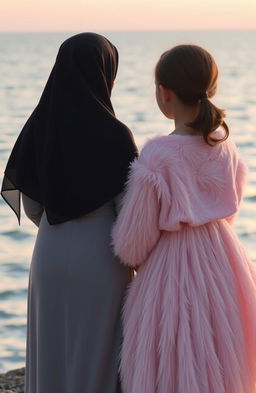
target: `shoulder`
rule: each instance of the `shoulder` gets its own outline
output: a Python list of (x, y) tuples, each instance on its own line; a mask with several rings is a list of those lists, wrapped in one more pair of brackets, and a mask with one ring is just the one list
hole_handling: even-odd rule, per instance
[(225, 142), (222, 142), (226, 145), (226, 149), (227, 149), (233, 163), (236, 164), (240, 163), (246, 166), (246, 164), (239, 147), (234, 141), (233, 139), (229, 137)]
[(164, 135), (160, 135), (149, 139), (145, 144), (142, 149), (138, 159), (138, 163), (146, 167), (153, 172), (161, 170), (162, 167), (169, 165), (171, 160), (173, 160), (175, 155), (178, 151), (178, 146), (177, 141), (173, 139), (169, 136)]
[(160, 195), (161, 192), (166, 189), (165, 171), (167, 167), (170, 168), (170, 163), (167, 158), (173, 157), (171, 150), (173, 149), (172, 142), (167, 136), (155, 136), (147, 141), (143, 147), (138, 158), (137, 158), (131, 163), (128, 183), (135, 181), (141, 185), (143, 184), (147, 187), (154, 187)]
[[(133, 134), (129, 128), (122, 122), (115, 118), (116, 119), (109, 119), (109, 126), (111, 129), (111, 133), (103, 134), (107, 136), (106, 137), (105, 141), (109, 144), (114, 146), (118, 145), (118, 148), (115, 153), (121, 157), (124, 153), (124, 152), (129, 153), (132, 157), (138, 156), (138, 150), (134, 138)], [(106, 149), (106, 146), (103, 142), (102, 147), (104, 149)]]
[(235, 154), (233, 155), (237, 155), (239, 154), (239, 150), (236, 144), (233, 139), (229, 136), (223, 143), (222, 141), (223, 146), (227, 146), (225, 147), (230, 151), (228, 152)]

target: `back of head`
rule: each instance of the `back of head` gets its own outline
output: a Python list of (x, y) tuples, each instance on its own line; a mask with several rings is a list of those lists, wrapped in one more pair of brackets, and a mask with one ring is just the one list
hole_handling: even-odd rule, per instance
[[(194, 121), (187, 125), (202, 133), (206, 142), (210, 144), (223, 141), (228, 138), (229, 132), (228, 127), (224, 121), (225, 114), (223, 110), (216, 107), (210, 100), (216, 93), (218, 73), (218, 68), (212, 56), (204, 49), (195, 45), (178, 45), (162, 54), (156, 66), (155, 73), (157, 82), (166, 88), (173, 90), (176, 95), (185, 105), (194, 106), (199, 105), (198, 114)], [(222, 139), (216, 140), (211, 134), (220, 126), (224, 127), (225, 133)]]
[(60, 47), (56, 60), (55, 68), (57, 73), (64, 72), (67, 74), (73, 71), (75, 71), (93, 90), (98, 91), (109, 97), (103, 97), (106, 98), (110, 97), (113, 84), (117, 72), (118, 64), (118, 51), (104, 36), (94, 33), (85, 32), (75, 35), (64, 41)]

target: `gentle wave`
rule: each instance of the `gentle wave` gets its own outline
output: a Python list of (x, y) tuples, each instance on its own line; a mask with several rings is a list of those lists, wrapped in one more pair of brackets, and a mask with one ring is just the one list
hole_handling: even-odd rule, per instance
[[(256, 201), (256, 195), (252, 195), (254, 196), (249, 196), (244, 198), (245, 201)], [(255, 183), (256, 185), (256, 182)]]
[(16, 317), (16, 314), (7, 313), (7, 312), (0, 310), (0, 318), (6, 319), (8, 318), (12, 318)]
[(1, 232), (1, 235), (7, 236), (12, 238), (16, 240), (23, 240), (29, 237), (31, 237), (31, 234), (27, 233), (23, 231), (17, 230), (12, 230), (8, 231), (5, 231)]
[(6, 290), (2, 292), (0, 292), (0, 300), (10, 299), (10, 298), (23, 296), (27, 294), (27, 289), (22, 289), (18, 290)]

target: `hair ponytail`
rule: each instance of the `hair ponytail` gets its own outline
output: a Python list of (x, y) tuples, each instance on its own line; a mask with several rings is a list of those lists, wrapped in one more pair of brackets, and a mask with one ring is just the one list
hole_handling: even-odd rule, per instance
[[(200, 99), (199, 107), (199, 111), (197, 116), (193, 122), (185, 124), (196, 130), (200, 130), (206, 143), (210, 145), (221, 142), (227, 139), (229, 135), (229, 129), (227, 125), (224, 120), (225, 115), (225, 111), (215, 106), (206, 96)], [(225, 131), (225, 135), (220, 139), (216, 139), (210, 135), (217, 129), (221, 126)]]
[[(225, 116), (225, 112), (214, 105), (209, 99), (214, 96), (217, 88), (218, 68), (212, 56), (207, 51), (200, 47), (195, 45), (179, 45), (162, 54), (155, 68), (155, 73), (156, 81), (163, 86), (173, 91), (182, 102), (187, 105), (198, 107), (198, 112), (197, 116), (193, 122), (186, 124), (192, 128), (201, 132), (206, 143), (210, 145), (221, 142), (227, 139), (229, 135), (229, 129), (224, 120)], [(223, 137), (219, 139), (214, 138), (211, 134), (220, 126), (224, 129), (225, 133)]]

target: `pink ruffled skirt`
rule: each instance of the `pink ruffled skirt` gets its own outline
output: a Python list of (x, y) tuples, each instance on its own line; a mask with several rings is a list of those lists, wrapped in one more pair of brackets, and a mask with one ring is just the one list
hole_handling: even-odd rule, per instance
[(160, 239), (147, 261), (140, 267), (136, 277), (128, 290), (123, 314), (124, 336), (121, 357), (121, 374), (124, 393), (256, 393), (256, 269), (249, 260), (234, 231), (224, 219), (197, 227), (184, 226), (182, 230), (175, 232), (162, 232)]

